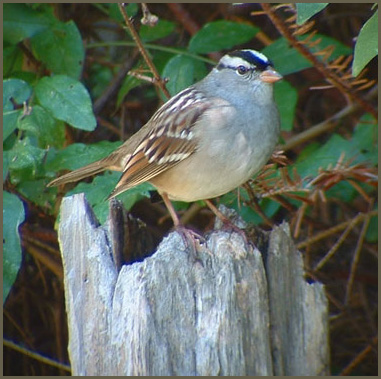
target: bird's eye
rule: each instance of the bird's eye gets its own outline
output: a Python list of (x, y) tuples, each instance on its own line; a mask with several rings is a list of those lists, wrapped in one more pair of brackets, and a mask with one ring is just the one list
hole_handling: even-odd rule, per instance
[(247, 73), (248, 69), (245, 66), (241, 65), (237, 67), (237, 73), (240, 75), (245, 75), (243, 74)]

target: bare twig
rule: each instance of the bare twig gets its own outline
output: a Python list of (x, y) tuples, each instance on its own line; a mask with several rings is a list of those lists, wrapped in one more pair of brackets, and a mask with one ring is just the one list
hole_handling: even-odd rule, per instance
[(342, 370), (339, 374), (339, 376), (346, 376), (350, 375), (354, 368), (360, 364), (366, 357), (371, 351), (377, 349), (378, 337), (374, 337), (371, 342)]
[(118, 4), (119, 9), (130, 32), (133, 39), (137, 45), (140, 52), (144, 60), (148, 66), (154, 77), (154, 82), (163, 92), (167, 98), (170, 98), (170, 94), (166, 88), (165, 83), (161, 78), (158, 72), (141, 41), (139, 36), (133, 25), (124, 8), (123, 4)]
[(297, 248), (300, 249), (304, 248), (311, 244), (315, 243), (321, 240), (329, 237), (332, 235), (337, 233), (342, 230), (346, 228), (356, 219), (356, 223), (362, 220), (366, 217), (372, 217), (378, 214), (378, 210), (374, 210), (368, 213), (361, 213), (356, 216), (355, 219), (352, 219), (339, 224), (327, 230), (325, 230), (319, 233), (314, 236), (307, 239), (297, 244)]
[(27, 349), (24, 347), (18, 345), (11, 341), (4, 339), (3, 342), (4, 346), (6, 346), (12, 349), (21, 353), (30, 358), (35, 359), (41, 362), (56, 368), (61, 369), (68, 372), (71, 372), (71, 369), (69, 365), (63, 364), (52, 359), (44, 356), (40, 354)]
[(318, 263), (315, 267), (314, 270), (316, 271), (322, 268), (324, 264), (330, 260), (343, 242), (347, 239), (346, 238), (350, 232), (359, 221), (361, 217), (358, 217), (362, 215), (360, 214), (351, 220), (351, 221), (335, 244), (332, 247), (329, 251)]
[(360, 233), (359, 239), (358, 239), (354, 255), (352, 262), (350, 271), (350, 275), (348, 281), (346, 290), (345, 303), (347, 306), (349, 303), (352, 292), (352, 289), (354, 281), (356, 269), (358, 264), (361, 251), (365, 237), (366, 232), (368, 228), (370, 220), (370, 216), (368, 215), (364, 220), (363, 226)]

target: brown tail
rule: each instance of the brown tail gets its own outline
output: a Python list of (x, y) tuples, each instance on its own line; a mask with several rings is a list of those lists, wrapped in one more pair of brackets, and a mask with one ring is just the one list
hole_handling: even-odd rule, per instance
[(48, 187), (61, 185), (66, 183), (75, 182), (87, 177), (97, 174), (109, 168), (109, 162), (102, 160), (97, 161), (86, 166), (73, 171), (63, 175), (57, 178), (52, 181), (47, 185)]

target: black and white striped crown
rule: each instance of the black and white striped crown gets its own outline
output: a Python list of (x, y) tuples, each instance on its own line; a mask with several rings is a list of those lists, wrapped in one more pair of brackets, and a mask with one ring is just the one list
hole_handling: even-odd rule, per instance
[(241, 65), (255, 67), (257, 70), (262, 71), (266, 70), (269, 66), (273, 68), (273, 63), (263, 54), (254, 50), (246, 49), (244, 50), (236, 50), (222, 57), (217, 66), (217, 69), (228, 68), (235, 68)]

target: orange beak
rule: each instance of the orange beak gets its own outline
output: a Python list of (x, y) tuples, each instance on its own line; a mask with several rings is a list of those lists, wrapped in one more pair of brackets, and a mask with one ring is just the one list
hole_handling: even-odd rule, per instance
[(274, 83), (282, 79), (283, 77), (276, 71), (272, 69), (268, 69), (266, 70), (260, 74), (260, 78), (263, 82), (268, 83)]

